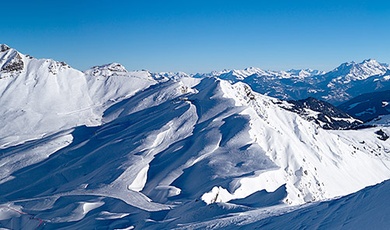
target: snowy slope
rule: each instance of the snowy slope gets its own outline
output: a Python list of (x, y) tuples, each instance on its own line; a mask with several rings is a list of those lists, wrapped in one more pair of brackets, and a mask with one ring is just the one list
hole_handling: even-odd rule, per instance
[[(318, 201), (352, 193), (390, 178), (390, 142), (381, 137), (390, 133), (389, 127), (342, 131), (336, 130), (325, 130), (295, 113), (284, 109), (289, 103), (257, 93), (241, 81), (234, 84), (214, 77), (193, 78), (180, 74), (153, 74), (147, 71), (130, 72), (118, 63), (95, 67), (82, 73), (56, 61), (29, 58), (12, 49), (2, 48), (2, 66), (15, 63), (1, 73), (4, 88), (0, 101), (6, 105), (1, 115), (5, 122), (13, 122), (14, 127), (5, 123), (2, 130), (0, 156), (0, 226), (6, 228), (82, 229), (100, 227), (111, 229), (167, 229), (179, 227), (216, 227), (228, 216), (238, 213), (245, 216), (257, 211), (274, 213), (295, 208), (291, 206)], [(24, 93), (25, 97), (16, 97), (12, 92)], [(18, 110), (28, 111), (18, 116)], [(19, 121), (11, 121), (14, 116)]]
[(350, 195), (333, 200), (313, 203), (297, 207), (284, 207), (279, 205), (266, 209), (256, 209), (240, 211), (230, 215), (222, 215), (217, 219), (182, 225), (179, 229), (202, 229), (206, 228), (221, 229), (298, 229), (306, 228), (311, 229), (387, 229), (390, 224), (390, 220), (388, 216), (390, 212), (390, 199), (389, 195), (390, 181), (387, 181), (375, 186), (369, 187)]
[[(102, 112), (115, 101), (131, 96), (136, 92), (158, 82), (144, 72), (128, 72), (124, 69), (110, 69), (106, 66), (96, 67), (92, 70), (86, 71), (86, 74), (72, 68), (65, 63), (47, 59), (37, 59), (24, 55), (2, 44), (0, 55), (0, 105), (0, 117), (3, 122), (0, 131), (1, 140), (0, 144), (1, 148), (44, 136), (57, 131), (81, 125), (95, 126), (101, 123)], [(91, 73), (94, 71), (100, 71), (98, 76)]]
[(317, 229), (388, 229), (390, 222), (388, 215), (390, 212), (390, 196), (389, 198), (390, 180), (383, 183), (372, 187), (366, 188), (354, 194), (335, 200), (320, 203), (316, 203), (290, 213), (280, 216), (271, 217), (249, 225), (244, 226), (248, 229), (258, 228), (265, 229), (299, 229), (303, 226), (310, 226)]

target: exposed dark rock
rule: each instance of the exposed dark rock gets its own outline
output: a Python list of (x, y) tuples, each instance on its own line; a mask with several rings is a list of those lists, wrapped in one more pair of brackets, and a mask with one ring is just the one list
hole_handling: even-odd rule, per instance
[(23, 70), (24, 66), (24, 64), (22, 59), (20, 55), (21, 54), (17, 54), (14, 58), (4, 65), (1, 69), (1, 71), (8, 72), (19, 71)]
[(386, 133), (381, 129), (379, 130), (374, 133), (378, 135), (378, 139), (385, 141), (389, 138), (388, 134)]
[(10, 47), (4, 44), (1, 44), (0, 47), (0, 52), (4, 52), (10, 49)]
[(289, 101), (293, 106), (289, 108), (284, 108), (293, 112), (297, 113), (302, 116), (308, 120), (313, 121), (318, 124), (325, 129), (351, 129), (363, 123), (354, 118), (345, 112), (339, 109), (331, 104), (324, 101), (310, 97), (303, 100), (293, 101)]

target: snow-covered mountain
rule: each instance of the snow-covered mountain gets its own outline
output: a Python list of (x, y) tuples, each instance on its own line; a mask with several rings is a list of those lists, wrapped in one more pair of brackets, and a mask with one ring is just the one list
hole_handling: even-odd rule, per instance
[(279, 71), (266, 71), (256, 68), (249, 68), (242, 70), (236, 70), (217, 72), (201, 75), (199, 74), (195, 76), (216, 76), (234, 83), (240, 81), (244, 82), (251, 86), (257, 92), (282, 99), (289, 100), (299, 100), (311, 97), (324, 100), (333, 104), (340, 104), (361, 94), (365, 93), (390, 89), (390, 69), (388, 64), (382, 64), (371, 58), (360, 63), (351, 62), (342, 64), (333, 70), (328, 72), (324, 72), (316, 70), (301, 70)]
[(139, 91), (159, 82), (168, 79), (156, 74), (152, 74), (147, 71), (140, 71), (128, 72), (124, 67), (117, 63), (94, 67), (84, 73), (72, 68), (65, 63), (47, 59), (37, 59), (23, 54), (2, 44), (0, 55), (0, 105), (0, 114), (3, 124), (0, 128), (0, 147), (12, 146), (30, 139), (39, 138), (49, 133), (81, 125), (95, 126), (100, 124), (103, 111), (114, 103), (129, 97)]
[(319, 86), (325, 88), (326, 83), (326, 88), (325, 93), (320, 94), (323, 99), (335, 104), (339, 104), (359, 95), (365, 93), (384, 90), (385, 89), (390, 89), (390, 72), (389, 65), (380, 63), (373, 59), (369, 59), (359, 63), (352, 62), (348, 63), (345, 63), (333, 70), (321, 76), (316, 77), (316, 81)]
[(230, 82), (235, 82), (243, 80), (248, 77), (255, 75), (275, 79), (301, 78), (314, 76), (324, 74), (325, 72), (309, 69), (293, 69), (285, 71), (281, 71), (263, 70), (259, 68), (254, 67), (250, 67), (242, 70), (231, 70), (215, 71), (210, 73), (202, 74), (197, 74), (196, 77), (209, 77), (213, 76), (218, 77), (222, 79), (232, 81)]
[(390, 113), (390, 90), (385, 90), (387, 91), (382, 91), (363, 94), (356, 97), (338, 106), (341, 109), (347, 112), (355, 117), (360, 119), (364, 121), (369, 121), (373, 119), (380, 117), (378, 116), (389, 115)]
[[(326, 130), (303, 114), (287, 110), (291, 103), (254, 92), (247, 84), (240, 82), (234, 83), (214, 77), (194, 78), (181, 73), (154, 74), (147, 71), (130, 72), (118, 63), (95, 67), (84, 72), (76, 70), (61, 62), (28, 57), (2, 45), (0, 81), (0, 116), (2, 123), (0, 143), (0, 226), (4, 228), (37, 229), (85, 229), (101, 227), (111, 229), (160, 229), (208, 227), (215, 228), (227, 226), (224, 218), (229, 217), (238, 221), (244, 216), (260, 212), (279, 215), (286, 210), (296, 209), (295, 205), (321, 201), (352, 193), (390, 178), (390, 141), (383, 136), (390, 134), (390, 127), (384, 126), (358, 130)], [(314, 107), (304, 107), (305, 111), (312, 114)]]
[(355, 128), (364, 122), (354, 118), (350, 115), (334, 106), (324, 101), (323, 101), (311, 97), (302, 100), (294, 101), (288, 101), (293, 105), (285, 107), (288, 110), (295, 112), (299, 114), (308, 120), (317, 123), (321, 127), (325, 129), (348, 129)]

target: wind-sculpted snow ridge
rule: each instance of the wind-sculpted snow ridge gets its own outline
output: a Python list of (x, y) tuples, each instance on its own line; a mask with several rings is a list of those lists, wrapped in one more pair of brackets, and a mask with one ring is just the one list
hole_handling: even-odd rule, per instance
[(390, 181), (386, 181), (378, 185), (369, 187), (350, 195), (336, 199), (322, 202), (316, 202), (296, 207), (286, 207), (275, 209), (256, 209), (248, 211), (242, 211), (229, 215), (225, 215), (218, 219), (208, 220), (201, 222), (185, 224), (176, 229), (203, 229), (207, 228), (218, 229), (277, 229), (296, 230), (304, 228), (313, 229), (388, 229), (390, 222), (388, 215), (390, 212), (390, 199), (389, 195)]
[(219, 228), (239, 225), (245, 216), (258, 215), (250, 223), (296, 209), (295, 205), (320, 201), (352, 193), (390, 178), (390, 144), (388, 139), (390, 128), (385, 126), (359, 130), (324, 130), (318, 125), (285, 108), (292, 105), (287, 102), (256, 93), (246, 84), (239, 82), (234, 84), (214, 77), (194, 78), (179, 74), (153, 74), (148, 71), (128, 71), (118, 63), (95, 67), (82, 73), (60, 62), (30, 58), (10, 48), (2, 47), (1, 55), (12, 61), (19, 54), (23, 63), (23, 69), (7, 70), (1, 75), (0, 94), (2, 126), (0, 140), (0, 226), (5, 228), (36, 229), (91, 229), (95, 228), (128, 229)]

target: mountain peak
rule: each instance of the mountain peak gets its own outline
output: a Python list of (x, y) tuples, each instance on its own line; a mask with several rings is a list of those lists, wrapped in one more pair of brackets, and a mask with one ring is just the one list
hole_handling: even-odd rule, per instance
[(252, 72), (259, 72), (264, 71), (262, 69), (255, 67), (248, 67), (244, 69), (245, 71)]
[(11, 49), (8, 45), (4, 44), (1, 44), (0, 47), (0, 52), (4, 52), (10, 49)]
[(115, 72), (127, 72), (126, 68), (121, 64), (119, 63), (114, 63), (116, 62), (108, 64), (107, 64), (99, 66), (92, 67), (95, 68), (104, 69)]
[(356, 63), (355, 61), (351, 61), (349, 62), (345, 62), (339, 65), (334, 71), (336, 70), (337, 71), (341, 69), (346, 69), (344, 68), (350, 67), (357, 64)]
[(121, 74), (119, 75), (127, 74), (128, 72), (124, 66), (119, 63), (108, 63), (110, 64), (106, 64), (92, 67), (91, 69), (85, 71), (84, 73), (88, 75), (97, 76), (101, 75), (102, 76), (108, 77), (109, 76), (116, 75)]
[(302, 78), (311, 77), (313, 76), (325, 74), (325, 72), (324, 71), (309, 69), (291, 69), (286, 71), (285, 71), (291, 79), (292, 78)]
[(333, 79), (333, 81), (337, 81), (342, 80), (343, 83), (347, 83), (352, 80), (363, 80), (376, 75), (382, 75), (388, 71), (389, 67), (387, 64), (383, 64), (378, 62), (374, 59), (366, 59), (359, 63), (353, 62), (347, 62), (342, 64), (332, 71), (330, 72)]
[(370, 63), (375, 64), (381, 64), (374, 59), (370, 58), (368, 59), (363, 60), (360, 64)]
[(374, 59), (367, 59), (362, 62), (358, 64), (360, 65), (367, 66), (367, 67), (372, 68), (377, 68), (385, 70), (388, 69), (389, 65), (384, 63), (381, 63)]
[(0, 58), (0, 71), (5, 74), (5, 73), (9, 74), (18, 72), (24, 69), (25, 64), (23, 61), (23, 55), (15, 50), (4, 44), (0, 44), (0, 52), (2, 53)]

